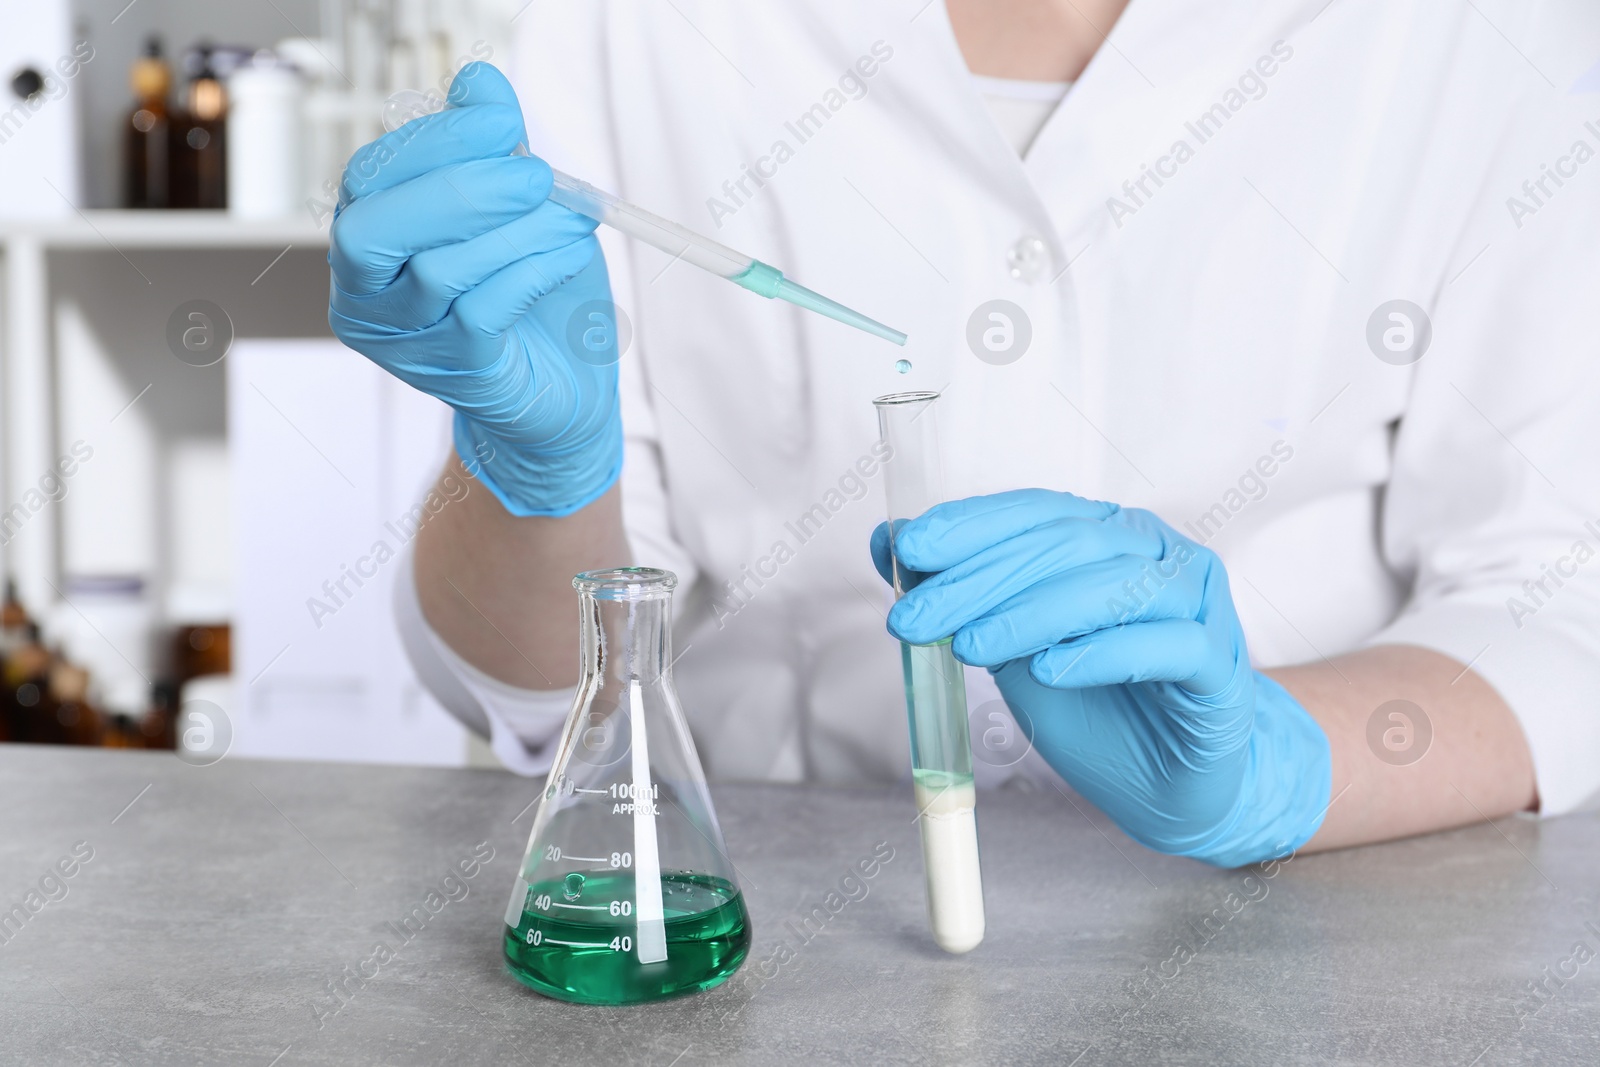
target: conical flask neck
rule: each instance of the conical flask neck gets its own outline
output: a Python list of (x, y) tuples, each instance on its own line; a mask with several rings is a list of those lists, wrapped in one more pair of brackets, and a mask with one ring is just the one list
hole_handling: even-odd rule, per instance
[(583, 675), (622, 682), (655, 683), (669, 676), (672, 661), (671, 642), (671, 593), (645, 599), (615, 600), (599, 598), (586, 593), (582, 598), (583, 627), (581, 652)]

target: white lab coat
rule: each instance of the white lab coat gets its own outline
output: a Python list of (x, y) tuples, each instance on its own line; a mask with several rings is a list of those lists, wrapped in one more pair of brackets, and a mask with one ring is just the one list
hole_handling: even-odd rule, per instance
[[(1022, 160), (1006, 145), (970, 82), (941, 3), (777, 2), (538, 2), (519, 18), (514, 70), (535, 150), (560, 166), (782, 268), (789, 277), (911, 334), (905, 349), (754, 295), (606, 233), (615, 296), (636, 330), (621, 367), (628, 439), (622, 497), (634, 561), (679, 573), (676, 679), (709, 774), (729, 779), (894, 779), (909, 768), (899, 658), (883, 627), (887, 596), (868, 559), (867, 536), (884, 511), (872, 397), (904, 388), (938, 388), (948, 496), (1041, 486), (1148, 508), (1221, 553), (1257, 666), (1314, 661), (1375, 642), (1423, 645), (1472, 664), (1517, 711), (1532, 747), (1544, 812), (1567, 811), (1600, 786), (1600, 562), (1576, 556), (1600, 550), (1600, 413), (1594, 384), (1600, 161), (1572, 161), (1575, 141), (1600, 148), (1600, 95), (1563, 95), (1579, 73), (1529, 44), (1530, 26), (1562, 37), (1539, 5), (1377, 0), (1133, 3)], [(493, 722), (500, 755), (528, 772), (541, 768), (569, 699), (509, 689), (462, 665), (419, 621), (412, 596), (402, 611), (415, 659), (467, 721)], [(1366, 339), (1375, 309), (1398, 298), (1420, 304), (1431, 321), (1431, 347), (1409, 366), (1380, 360)], [(975, 310), (998, 298), (1024, 310), (1032, 342), (1013, 363), (980, 359), (967, 338)], [(1533, 200), (1521, 186), (1561, 160), (1566, 179)], [(997, 698), (985, 675), (969, 671), (975, 709)]]

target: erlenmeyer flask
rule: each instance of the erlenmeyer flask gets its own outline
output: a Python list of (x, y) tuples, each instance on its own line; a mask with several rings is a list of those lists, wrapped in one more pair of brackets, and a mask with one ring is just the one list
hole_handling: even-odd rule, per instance
[(748, 915), (671, 677), (670, 607), (677, 576), (661, 569), (625, 568), (580, 574), (572, 582), (580, 595), (581, 678), (506, 912), (505, 951), (512, 974), (541, 993), (572, 1002), (614, 1005), (650, 1000), (709, 988), (727, 979), (745, 960), (751, 937)]

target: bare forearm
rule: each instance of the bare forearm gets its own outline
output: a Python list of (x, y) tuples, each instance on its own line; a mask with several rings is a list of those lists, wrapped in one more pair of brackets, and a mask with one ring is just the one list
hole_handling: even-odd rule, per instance
[(1315, 851), (1390, 839), (1449, 828), (1532, 808), (1538, 802), (1531, 756), (1514, 713), (1486, 681), (1451, 658), (1424, 648), (1397, 645), (1374, 647), (1324, 663), (1267, 671), (1311, 713), (1328, 735), (1332, 757), (1332, 802), (1321, 827), (1304, 849)]
[[(573, 575), (585, 570), (628, 565), (629, 559), (621, 518), (620, 489), (615, 487), (590, 505), (566, 518), (513, 517), (485, 487), (473, 482), (471, 490), (460, 502), (442, 510), (419, 531), (415, 552), (415, 577), (420, 605), (430, 626), (465, 660), (504, 682), (528, 688), (547, 689), (575, 685), (578, 670)], [(459, 471), (459, 461), (452, 455), (449, 471)]]

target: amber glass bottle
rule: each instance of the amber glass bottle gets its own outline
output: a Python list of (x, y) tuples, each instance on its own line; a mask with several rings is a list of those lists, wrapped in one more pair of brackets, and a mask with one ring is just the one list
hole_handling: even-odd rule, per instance
[(212, 48), (203, 44), (199, 49), (199, 67), (186, 85), (182, 112), (174, 116), (171, 161), (172, 207), (218, 209), (226, 207), (225, 133), (227, 101), (225, 88), (212, 65)]
[(38, 626), (29, 623), (25, 643), (7, 657), (1, 682), (5, 688), (10, 740), (40, 743), (61, 743), (62, 733), (57, 717), (57, 708), (49, 686), (50, 655), (41, 642)]
[(130, 79), (136, 102), (127, 117), (124, 128), (124, 175), (125, 205), (130, 208), (165, 208), (170, 206), (169, 162), (172, 120), (168, 107), (168, 97), (171, 85), (171, 71), (162, 55), (160, 39), (151, 36), (146, 45), (145, 54), (133, 64)]
[(4, 600), (0, 604), (0, 741), (22, 741), (23, 726), (20, 707), (15, 703), (15, 693), (3, 682), (10, 674), (10, 662), (29, 642), (31, 620), (18, 599), (15, 581), (8, 578), (5, 584)]

